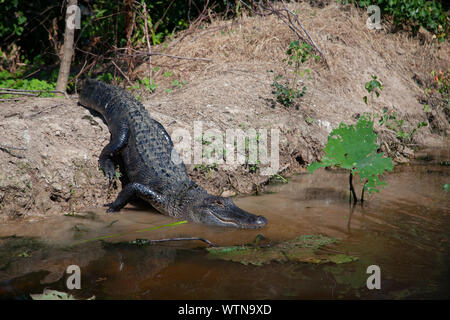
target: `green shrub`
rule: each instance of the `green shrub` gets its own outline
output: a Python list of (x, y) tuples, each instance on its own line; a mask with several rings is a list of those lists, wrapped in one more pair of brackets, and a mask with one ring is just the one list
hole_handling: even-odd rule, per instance
[[(306, 86), (303, 86), (301, 90), (298, 87), (298, 76), (303, 77), (310, 74), (310, 69), (306, 68), (303, 71), (301, 68), (302, 64), (312, 58), (320, 61), (320, 57), (312, 53), (313, 49), (312, 46), (306, 43), (301, 43), (297, 40), (290, 43), (286, 52), (287, 58), (283, 59), (282, 62), (286, 63), (288, 67), (293, 67), (294, 69), (291, 74), (290, 79), (281, 75), (276, 76), (272, 85), (272, 93), (276, 95), (277, 101), (286, 107), (290, 107), (293, 103), (295, 99), (304, 96), (306, 92)], [(283, 82), (279, 81), (283, 79)]]
[(448, 20), (446, 12), (443, 8), (441, 3), (435, 1), (415, 0), (410, 0), (406, 1), (402, 0), (361, 0), (355, 2), (361, 7), (367, 7), (371, 5), (378, 5), (383, 13), (392, 15), (396, 25), (410, 25), (415, 34), (421, 26), (436, 35), (436, 36), (441, 42), (446, 38), (448, 31)]
[[(12, 78), (7, 76), (7, 72), (4, 71), (0, 73), (0, 88), (5, 88), (25, 90), (42, 90), (41, 96), (46, 97), (54, 96), (54, 94), (48, 91), (55, 90), (55, 83), (48, 82), (44, 80), (34, 79), (29, 80), (27, 79), (23, 80), (17, 79)], [(3, 98), (8, 98), (14, 95), (6, 94), (8, 95), (2, 95)]]

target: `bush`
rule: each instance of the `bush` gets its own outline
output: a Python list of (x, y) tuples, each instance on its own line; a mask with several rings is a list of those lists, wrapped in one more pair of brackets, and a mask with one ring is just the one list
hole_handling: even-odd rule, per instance
[[(35, 79), (27, 80), (28, 79), (22, 80), (18, 79), (5, 70), (0, 73), (0, 88), (4, 88), (26, 90), (42, 90), (41, 96), (45, 97), (54, 96), (54, 94), (48, 91), (55, 90), (55, 82), (48, 82), (44, 80)], [(8, 98), (14, 96), (13, 94), (1, 94), (2, 98)]]
[(446, 38), (448, 30), (448, 21), (446, 12), (443, 8), (441, 3), (435, 1), (415, 0), (410, 0), (406, 1), (402, 0), (361, 0), (355, 2), (361, 7), (367, 7), (371, 5), (378, 5), (383, 13), (392, 15), (396, 25), (403, 25), (407, 24), (411, 26), (414, 33), (416, 33), (421, 26), (436, 35), (436, 36), (441, 42)]

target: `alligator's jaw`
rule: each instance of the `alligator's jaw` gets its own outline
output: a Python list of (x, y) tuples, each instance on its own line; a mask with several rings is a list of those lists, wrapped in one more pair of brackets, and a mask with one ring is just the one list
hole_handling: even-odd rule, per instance
[(215, 215), (212, 211), (211, 214), (218, 220), (213, 224), (226, 227), (232, 227), (246, 229), (250, 229), (261, 228), (265, 227), (267, 223), (267, 219), (262, 216), (256, 216), (239, 209), (241, 211), (248, 215), (247, 217), (243, 217), (242, 214), (238, 217), (234, 217), (232, 212), (229, 217), (222, 217)]
[(207, 224), (225, 227), (231, 227), (245, 229), (252, 229), (265, 227), (267, 223), (267, 219), (265, 217), (252, 214), (245, 211), (236, 206), (230, 198), (215, 197), (213, 198), (203, 200), (203, 203), (195, 212), (194, 220), (202, 223)]

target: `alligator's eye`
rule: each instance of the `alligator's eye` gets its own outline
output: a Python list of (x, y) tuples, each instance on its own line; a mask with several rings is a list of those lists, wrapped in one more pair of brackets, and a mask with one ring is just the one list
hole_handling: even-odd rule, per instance
[(224, 206), (224, 204), (222, 200), (218, 199), (216, 200), (216, 204), (218, 204), (220, 206)]

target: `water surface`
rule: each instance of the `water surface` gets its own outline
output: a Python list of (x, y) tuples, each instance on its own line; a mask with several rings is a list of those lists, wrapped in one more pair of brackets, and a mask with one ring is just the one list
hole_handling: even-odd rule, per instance
[[(346, 171), (321, 169), (312, 174), (302, 174), (291, 177), (287, 184), (269, 186), (268, 193), (258, 196), (237, 197), (234, 201), (243, 209), (267, 217), (269, 222), (266, 228), (257, 230), (243, 230), (214, 227), (189, 223), (145, 232), (131, 232), (174, 222), (173, 219), (158, 214), (150, 208), (128, 206), (117, 214), (106, 214), (104, 208), (91, 208), (73, 217), (64, 216), (9, 223), (0, 226), (0, 278), (0, 298), (28, 299), (28, 293), (41, 293), (44, 287), (65, 291), (66, 267), (73, 264), (80, 265), (82, 273), (82, 289), (69, 291), (80, 299), (95, 295), (97, 299), (344, 299), (352, 298), (377, 299), (450, 299), (450, 193), (442, 188), (450, 182), (450, 152), (446, 150), (423, 151), (411, 164), (398, 166), (385, 178), (387, 185), (379, 194), (367, 195), (364, 205), (349, 206), (348, 177)], [(273, 262), (263, 266), (244, 265), (236, 262), (209, 259), (205, 249), (207, 245), (200, 241), (181, 241), (143, 247), (112, 244), (139, 238), (156, 239), (179, 237), (203, 237), (221, 246), (252, 243), (259, 234), (263, 235), (268, 245), (289, 240), (301, 235), (319, 234), (337, 238), (340, 242), (320, 250), (359, 257), (357, 261), (344, 264), (316, 264), (285, 262)], [(370, 290), (366, 288), (367, 268), (371, 265), (378, 265), (381, 270), (381, 290)], [(77, 241), (126, 232), (130, 233), (102, 241), (93, 241), (68, 248)], [(357, 193), (362, 186), (356, 182)]]

